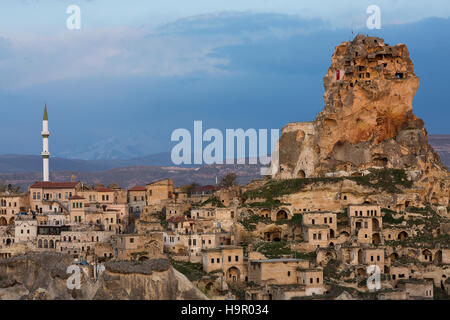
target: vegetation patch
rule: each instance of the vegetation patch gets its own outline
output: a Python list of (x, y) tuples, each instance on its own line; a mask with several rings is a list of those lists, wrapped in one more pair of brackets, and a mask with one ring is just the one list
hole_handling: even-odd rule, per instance
[(210, 204), (215, 207), (219, 207), (220, 208), (225, 207), (221, 202), (219, 198), (215, 196), (213, 196), (208, 199), (200, 204), (200, 207), (206, 206), (206, 205)]
[(292, 255), (292, 252), (286, 241), (282, 240), (284, 241), (274, 242), (260, 242), (259, 244), (255, 245), (255, 251), (257, 251), (261, 253), (265, 256), (270, 259), (274, 259), (281, 258), (284, 256), (288, 255)]
[(404, 221), (404, 217), (396, 218), (393, 217), (393, 213), (395, 213), (396, 212), (388, 209), (382, 208), (381, 211), (384, 212), (383, 221), (383, 223), (392, 224), (402, 224)]
[(174, 268), (178, 271), (185, 275), (190, 281), (195, 281), (200, 279), (204, 276), (208, 274), (207, 273), (203, 271), (203, 267), (202, 264), (198, 263), (194, 263), (178, 261), (171, 259), (171, 263)]
[(323, 272), (324, 279), (325, 278), (329, 279), (334, 278), (334, 279), (338, 278), (338, 273), (339, 263), (337, 260), (333, 259), (328, 262), (328, 264), (324, 267)]
[(260, 188), (246, 191), (242, 196), (243, 200), (262, 198), (267, 200), (263, 203), (272, 204), (274, 199), (281, 196), (298, 192), (304, 190), (305, 187), (315, 183), (333, 183), (341, 181), (345, 179), (355, 181), (357, 184), (382, 190), (391, 193), (403, 193), (399, 186), (406, 188), (412, 187), (412, 182), (408, 180), (404, 169), (371, 169), (369, 174), (363, 176), (349, 177), (330, 177), (308, 178), (302, 178), (283, 180), (270, 180)]
[(295, 254), (295, 258), (300, 259), (312, 261), (315, 261), (316, 259), (316, 253), (315, 251), (311, 252), (301, 252), (297, 251)]
[(241, 219), (239, 222), (243, 225), (245, 229), (249, 231), (253, 231), (256, 229), (256, 225), (260, 222), (266, 223), (270, 223), (271, 221), (271, 219), (267, 217), (268, 218), (257, 215), (251, 215), (251, 216), (245, 219)]
[(163, 210), (160, 212), (156, 213), (156, 215), (160, 222), (161, 226), (165, 229), (167, 229), (168, 226), (168, 222), (166, 220), (166, 211), (164, 207)]
[(303, 216), (302, 214), (294, 214), (292, 218), (290, 219), (282, 219), (275, 222), (277, 225), (286, 224), (291, 226), (295, 226), (299, 227), (302, 226)]

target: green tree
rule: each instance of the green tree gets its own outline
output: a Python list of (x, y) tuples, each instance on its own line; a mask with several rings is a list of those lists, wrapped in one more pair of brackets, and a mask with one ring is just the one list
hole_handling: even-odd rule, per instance
[(222, 178), (219, 184), (219, 186), (225, 188), (233, 186), (236, 182), (237, 175), (234, 173), (230, 173), (222, 177)]

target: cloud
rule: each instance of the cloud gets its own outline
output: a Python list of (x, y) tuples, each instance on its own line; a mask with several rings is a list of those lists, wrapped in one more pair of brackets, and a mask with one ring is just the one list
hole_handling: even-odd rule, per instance
[[(323, 107), (323, 77), (329, 66), (334, 47), (351, 38), (351, 29), (328, 29), (327, 24), (319, 19), (307, 20), (289, 15), (227, 12), (178, 20), (155, 29), (123, 27), (109, 27), (47, 35), (29, 34), (3, 35), (0, 41), (0, 105), (9, 107), (0, 131), (0, 142), (5, 148), (3, 152), (39, 152), (41, 142), (39, 132), (44, 100), (50, 107), (51, 129), (51, 152), (68, 154), (75, 152), (89, 156), (90, 147), (100, 141), (110, 141), (114, 144), (141, 146), (147, 154), (170, 150), (170, 133), (177, 128), (191, 128), (194, 120), (204, 120), (204, 128), (279, 128), (292, 121), (311, 121)], [(405, 42), (410, 50), (421, 84), (414, 102), (414, 111), (425, 120), (430, 133), (448, 133), (443, 119), (450, 117), (445, 91), (449, 84), (447, 78), (436, 75), (449, 73), (450, 67), (447, 57), (450, 53), (449, 43), (436, 35), (450, 31), (450, 19), (430, 19), (422, 22), (384, 27), (379, 31), (360, 31), (384, 37), (387, 43)], [(145, 129), (144, 136), (148, 136), (148, 142), (136, 138), (132, 131)]]
[(326, 24), (320, 19), (304, 20), (294, 16), (274, 14), (225, 13), (197, 16), (179, 20), (152, 30), (126, 27), (105, 28), (70, 31), (66, 30), (60, 33), (48, 35), (30, 34), (18, 34), (5, 40), (9, 44), (10, 50), (8, 54), (0, 56), (0, 72), (6, 76), (0, 83), (5, 88), (15, 88), (28, 87), (38, 84), (77, 79), (81, 81), (94, 77), (119, 77), (130, 76), (153, 77), (183, 77), (197, 74), (216, 75), (225, 74), (233, 68), (226, 68), (230, 61), (225, 54), (221, 54), (219, 48), (252, 43), (269, 38), (287, 40), (294, 35), (315, 32), (326, 29)]

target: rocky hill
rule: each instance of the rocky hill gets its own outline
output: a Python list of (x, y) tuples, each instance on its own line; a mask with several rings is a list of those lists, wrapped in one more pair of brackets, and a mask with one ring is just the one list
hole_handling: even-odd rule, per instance
[(201, 292), (183, 275), (171, 267), (167, 259), (152, 259), (142, 262), (135, 262), (127, 261), (106, 263), (104, 272), (95, 280), (81, 273), (81, 284), (80, 289), (68, 289), (67, 282), (70, 275), (67, 270), (74, 260), (68, 255), (53, 253), (28, 253), (26, 255), (0, 260), (0, 300), (18, 299), (41, 300), (49, 300), (60, 299), (69, 300), (73, 299), (82, 300), (107, 300), (111, 299), (132, 300), (148, 299), (155, 300), (166, 300), (185, 299), (194, 300), (208, 298)]
[(324, 108), (312, 122), (291, 123), (283, 128), (278, 147), (280, 152), (279, 169), (274, 177), (283, 179), (311, 177), (335, 177), (360, 176), (368, 174), (370, 169), (395, 169), (404, 171), (408, 180), (413, 182), (414, 197), (418, 203), (433, 202), (447, 207), (449, 203), (450, 182), (448, 169), (442, 164), (439, 156), (428, 143), (428, 136), (423, 121), (415, 116), (412, 109), (412, 103), (419, 84), (407, 47), (403, 44), (392, 46), (385, 44), (383, 39), (359, 35), (352, 42), (344, 42), (337, 46), (332, 57), (332, 63), (324, 79)]

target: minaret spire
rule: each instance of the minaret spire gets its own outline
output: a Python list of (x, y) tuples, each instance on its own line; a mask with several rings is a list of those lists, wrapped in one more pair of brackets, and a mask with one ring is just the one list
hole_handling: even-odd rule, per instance
[(48, 117), (46, 103), (45, 105), (43, 119), (43, 128), (41, 134), (43, 138), (43, 149), (42, 153), (43, 163), (43, 181), (49, 181), (49, 155), (50, 157), (49, 149), (49, 145), (48, 140), (50, 133), (48, 129)]

